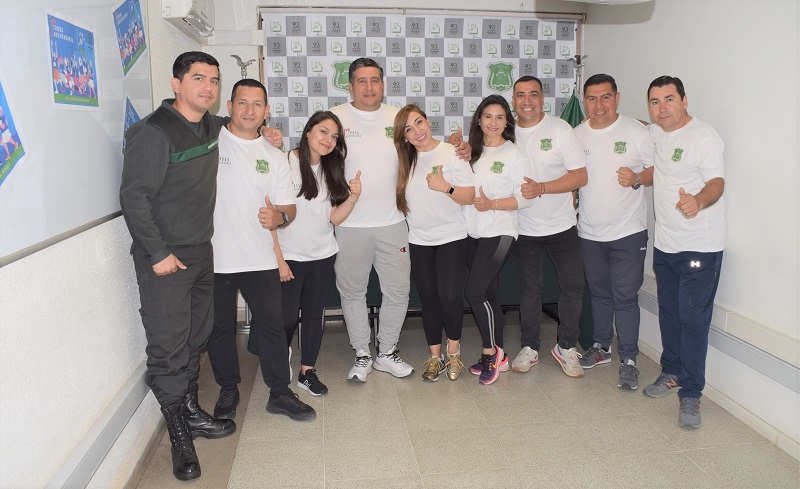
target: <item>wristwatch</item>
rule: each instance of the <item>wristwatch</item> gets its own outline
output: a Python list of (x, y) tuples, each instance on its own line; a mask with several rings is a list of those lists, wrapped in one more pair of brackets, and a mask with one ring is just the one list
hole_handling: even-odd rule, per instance
[(632, 189), (637, 190), (641, 187), (641, 178), (640, 174), (637, 173), (636, 175), (636, 179), (635, 183), (632, 187)]
[(281, 217), (282, 215), (282, 220), (283, 222), (279, 225), (276, 227), (281, 228), (287, 225), (289, 222), (288, 216), (286, 212), (282, 211), (280, 211)]
[(451, 184), (447, 192), (447, 193), (451, 195), (454, 194), (455, 189)]

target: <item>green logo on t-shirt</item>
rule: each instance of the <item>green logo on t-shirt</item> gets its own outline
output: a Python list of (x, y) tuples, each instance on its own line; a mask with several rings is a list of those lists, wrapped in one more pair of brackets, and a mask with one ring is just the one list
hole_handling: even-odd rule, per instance
[(263, 174), (269, 173), (269, 165), (268, 161), (258, 159), (260, 160), (256, 160), (256, 171)]
[(386, 127), (385, 129), (386, 133), (386, 137), (391, 139), (392, 138), (394, 137), (394, 132), (393, 127)]
[(614, 143), (614, 152), (618, 154), (622, 154), (626, 153), (626, 144), (628, 144), (624, 141), (619, 141)]
[(504, 163), (503, 163), (499, 161), (495, 161), (492, 165), (490, 169), (493, 173), (499, 174), (503, 172)]
[(671, 158), (673, 162), (678, 162), (681, 160), (682, 154), (684, 150), (679, 148), (675, 148), (674, 152)]
[(546, 139), (541, 139), (540, 144), (540, 149), (543, 151), (548, 151), (552, 149), (552, 139), (548, 138)]

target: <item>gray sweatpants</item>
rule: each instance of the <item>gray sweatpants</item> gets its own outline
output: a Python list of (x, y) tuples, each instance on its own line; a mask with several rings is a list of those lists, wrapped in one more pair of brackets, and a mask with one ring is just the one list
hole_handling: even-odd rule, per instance
[(362, 349), (369, 351), (370, 333), (366, 300), (366, 295), (370, 272), (373, 264), (379, 277), (382, 300), (379, 317), (380, 325), (377, 337), (381, 351), (385, 353), (397, 344), (408, 307), (410, 286), (410, 266), (407, 223), (403, 221), (393, 225), (371, 228), (336, 227), (336, 238), (339, 249), (335, 264), (336, 284), (341, 297), (342, 310), (352, 347), (357, 350)]

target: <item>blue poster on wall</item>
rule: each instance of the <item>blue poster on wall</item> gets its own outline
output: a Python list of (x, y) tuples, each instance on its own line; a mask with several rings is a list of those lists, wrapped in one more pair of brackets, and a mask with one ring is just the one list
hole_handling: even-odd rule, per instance
[(0, 186), (19, 160), (24, 156), (25, 152), (9, 106), (2, 80), (0, 80)]
[(114, 11), (114, 20), (120, 53), (120, 58), (122, 63), (124, 75), (127, 74), (146, 48), (145, 34), (140, 4), (139, 0), (125, 0), (120, 7)]
[(128, 128), (136, 122), (140, 120), (140, 116), (135, 109), (129, 98), (126, 95), (126, 103), (124, 123), (123, 132), (123, 137), (122, 150), (124, 154), (126, 143), (125, 136), (127, 132)]
[(97, 91), (98, 83), (97, 67), (95, 56), (95, 37), (93, 32), (70, 23), (49, 12), (48, 19), (51, 63), (52, 63), (54, 102), (57, 107), (74, 108), (84, 107), (95, 108), (99, 106), (99, 100)]

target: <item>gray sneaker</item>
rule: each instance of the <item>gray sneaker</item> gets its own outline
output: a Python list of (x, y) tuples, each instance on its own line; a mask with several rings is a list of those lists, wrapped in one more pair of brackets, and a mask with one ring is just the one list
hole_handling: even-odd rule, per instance
[(697, 428), (701, 426), (700, 399), (696, 398), (687, 397), (680, 399), (679, 426), (687, 428)]
[(594, 345), (585, 352), (579, 360), (581, 366), (585, 369), (590, 369), (597, 365), (609, 363), (611, 362), (611, 356), (610, 347), (607, 351), (603, 349), (599, 343), (594, 343)]
[(636, 390), (638, 387), (638, 377), (639, 371), (635, 366), (635, 362), (629, 359), (620, 364), (619, 371), (618, 387), (621, 388), (625, 387), (631, 390)]
[(662, 372), (653, 384), (649, 385), (644, 389), (643, 393), (650, 397), (659, 398), (664, 396), (673, 391), (678, 390), (680, 386), (676, 375), (669, 374)]

